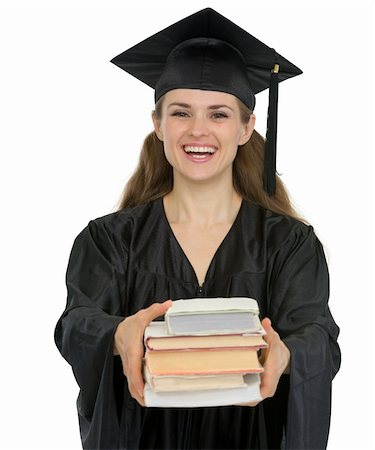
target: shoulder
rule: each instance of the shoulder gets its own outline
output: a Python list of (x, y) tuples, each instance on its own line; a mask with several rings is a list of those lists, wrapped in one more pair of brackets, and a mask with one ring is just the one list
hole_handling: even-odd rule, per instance
[(245, 202), (245, 214), (248, 220), (255, 221), (258, 230), (267, 245), (269, 253), (272, 253), (285, 245), (291, 245), (303, 242), (304, 240), (318, 241), (313, 227), (293, 217), (287, 215), (279, 214), (270, 210)]
[(100, 227), (106, 228), (109, 230), (115, 231), (124, 227), (128, 227), (138, 223), (139, 222), (147, 219), (151, 215), (156, 213), (157, 208), (156, 208), (158, 201), (154, 201), (141, 205), (124, 209), (113, 213), (102, 216), (90, 221), (90, 224)]
[(114, 241), (120, 240), (125, 243), (129, 240), (135, 228), (142, 226), (155, 215), (155, 219), (160, 212), (160, 210), (157, 199), (156, 201), (125, 209), (96, 218), (90, 221), (83, 231), (79, 234), (84, 234), (88, 233), (96, 240), (108, 239)]

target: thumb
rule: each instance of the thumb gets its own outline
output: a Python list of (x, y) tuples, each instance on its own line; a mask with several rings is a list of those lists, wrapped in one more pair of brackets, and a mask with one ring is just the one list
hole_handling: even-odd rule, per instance
[(172, 300), (168, 300), (161, 303), (155, 303), (143, 310), (143, 320), (145, 324), (146, 325), (147, 325), (152, 321), (158, 317), (164, 315), (165, 313), (172, 304)]
[(266, 333), (266, 334), (264, 337), (265, 341), (269, 344), (270, 344), (274, 336), (274, 329), (272, 328), (271, 321), (268, 317), (267, 317), (262, 320), (262, 325)]
[(262, 325), (266, 332), (270, 331), (272, 328), (271, 320), (267, 317), (265, 317), (262, 321)]

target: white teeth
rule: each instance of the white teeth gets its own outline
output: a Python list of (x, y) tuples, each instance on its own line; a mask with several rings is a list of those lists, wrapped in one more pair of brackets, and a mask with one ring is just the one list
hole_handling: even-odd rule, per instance
[(215, 149), (211, 147), (203, 147), (189, 146), (185, 146), (184, 149), (185, 152), (190, 153), (208, 153), (213, 154), (215, 151)]

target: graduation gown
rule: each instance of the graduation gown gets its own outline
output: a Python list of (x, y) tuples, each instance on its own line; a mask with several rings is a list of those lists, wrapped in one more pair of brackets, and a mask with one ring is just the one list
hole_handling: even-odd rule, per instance
[[(337, 343), (338, 329), (328, 309), (329, 278), (323, 249), (312, 228), (294, 219), (265, 210), (243, 201), (235, 222), (219, 247), (209, 267), (203, 286), (199, 286), (194, 270), (175, 237), (165, 215), (163, 200), (159, 199), (148, 204), (126, 209), (92, 221), (75, 239), (67, 271), (68, 300), (66, 308), (55, 329), (55, 341), (61, 353), (71, 366), (80, 389), (77, 404), (82, 444), (85, 449), (248, 449), (253, 448), (322, 449), (326, 447), (330, 422), (331, 382), (340, 365), (340, 353)], [(143, 408), (130, 396), (119, 356), (113, 357), (113, 337), (117, 326), (124, 318), (159, 300), (199, 297), (253, 297), (259, 302), (261, 318), (267, 316), (291, 352), (290, 375), (282, 375), (275, 396), (262, 402), (255, 408), (235, 406), (211, 408)]]

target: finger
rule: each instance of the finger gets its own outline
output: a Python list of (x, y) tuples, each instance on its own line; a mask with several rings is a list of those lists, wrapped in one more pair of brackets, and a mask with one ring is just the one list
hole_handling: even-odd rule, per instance
[(139, 397), (141, 398), (143, 397), (144, 383), (142, 372), (143, 356), (143, 348), (136, 351), (132, 352), (128, 354), (126, 368), (128, 383), (132, 385), (137, 392)]
[(247, 403), (241, 403), (234, 405), (237, 406), (250, 407), (254, 407), (258, 405), (261, 402), (251, 402)]
[(270, 351), (270, 345), (272, 341), (272, 334), (273, 330), (271, 324), (271, 320), (268, 318), (264, 318), (262, 321), (262, 325), (266, 333), (264, 337), (265, 342), (268, 344), (266, 348), (261, 349), (259, 360), (262, 366), (264, 365)]
[(271, 344), (275, 339), (279, 338), (279, 337), (278, 333), (274, 330), (271, 324), (271, 320), (268, 318), (264, 318), (262, 321), (262, 325), (266, 333), (266, 334), (264, 337), (265, 341), (269, 344)]
[(260, 388), (260, 392), (263, 399), (273, 397), (276, 391), (276, 386), (273, 384), (268, 384), (266, 385), (265, 385)]
[(272, 336), (274, 332), (274, 330), (272, 327), (271, 320), (267, 317), (262, 320), (262, 325), (266, 333), (265, 338)]
[(142, 310), (137, 314), (139, 314), (145, 328), (152, 320), (153, 320), (160, 316), (164, 315), (165, 313), (172, 304), (172, 300), (167, 300), (162, 303), (155, 303), (150, 306), (149, 307)]
[(278, 383), (278, 377), (271, 371), (269, 371), (265, 370), (262, 375), (261, 378), (260, 391), (260, 395), (262, 399), (271, 397), (275, 394), (277, 385)]
[(266, 317), (262, 320), (262, 324), (263, 328), (265, 328), (266, 331), (271, 328), (272, 328), (272, 324), (271, 320), (267, 317)]
[(131, 395), (141, 406), (145, 406), (145, 402), (143, 396), (140, 396), (137, 390), (138, 389), (135, 389), (133, 385), (129, 384), (128, 387), (129, 391)]

